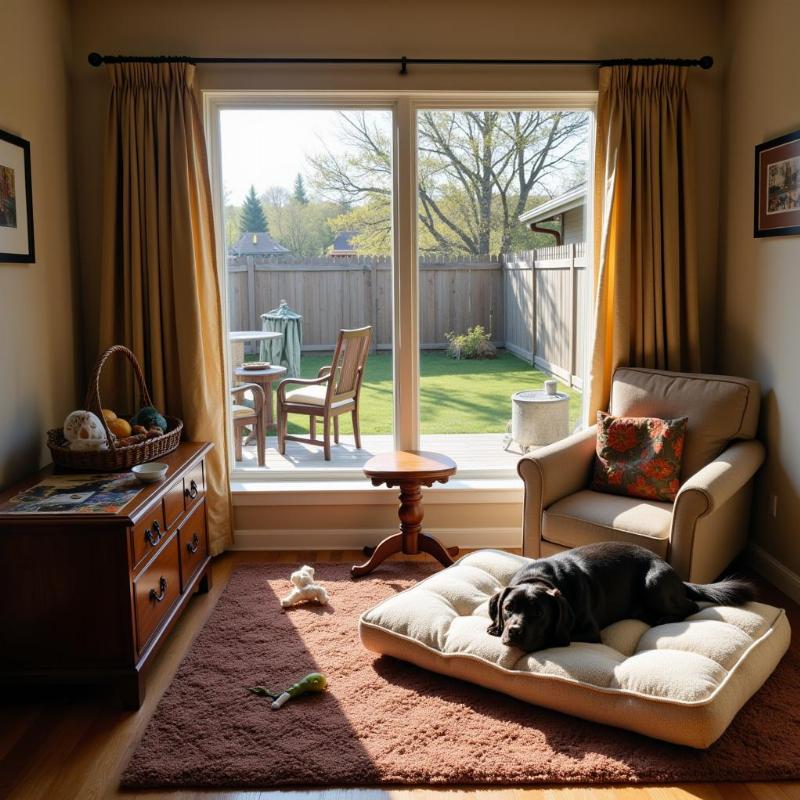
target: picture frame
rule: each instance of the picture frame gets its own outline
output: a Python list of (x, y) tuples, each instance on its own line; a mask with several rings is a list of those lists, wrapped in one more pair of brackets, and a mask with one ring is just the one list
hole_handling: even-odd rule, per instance
[(754, 215), (754, 237), (758, 238), (771, 236), (800, 235), (800, 129), (758, 145), (755, 149), (755, 192)]
[(26, 140), (0, 129), (0, 263), (6, 262), (33, 263), (35, 259), (35, 249), (30, 157), (30, 143)]

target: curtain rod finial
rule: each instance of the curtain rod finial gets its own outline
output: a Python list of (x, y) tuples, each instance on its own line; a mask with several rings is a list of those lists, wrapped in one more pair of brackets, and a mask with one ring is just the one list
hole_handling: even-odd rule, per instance
[(704, 55), (699, 61), (699, 66), (705, 70), (709, 69), (713, 66), (714, 62), (713, 56), (708, 55)]
[(100, 53), (95, 52), (91, 52), (88, 56), (88, 61), (90, 65), (94, 67), (100, 67), (103, 63), (103, 58)]

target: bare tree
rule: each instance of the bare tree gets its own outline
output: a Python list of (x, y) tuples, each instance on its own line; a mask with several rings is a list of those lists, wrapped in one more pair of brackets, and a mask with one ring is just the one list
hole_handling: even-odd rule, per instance
[[(460, 250), (476, 255), (508, 250), (520, 215), (533, 196), (550, 196), (560, 175), (573, 174), (584, 157), (589, 116), (583, 112), (549, 111), (422, 111), (418, 117), (419, 215), (422, 249), (447, 251)], [(368, 236), (388, 239), (391, 221), (391, 135), (364, 112), (340, 112), (343, 149), (335, 154), (329, 149), (311, 159), (316, 188), (328, 197), (353, 206), (348, 223)]]

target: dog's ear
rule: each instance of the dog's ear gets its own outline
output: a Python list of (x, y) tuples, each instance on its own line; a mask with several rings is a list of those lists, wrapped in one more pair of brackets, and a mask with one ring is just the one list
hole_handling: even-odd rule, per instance
[(557, 588), (547, 593), (555, 598), (555, 619), (553, 629), (551, 646), (560, 647), (569, 646), (571, 642), (571, 633), (573, 629), (575, 621), (575, 615), (568, 601), (563, 596)]
[(496, 636), (501, 636), (504, 626), (503, 617), (501, 611), (503, 602), (511, 587), (506, 588), (494, 594), (489, 602), (489, 615), (492, 620), (492, 624), (487, 628), (487, 632), (491, 635)]

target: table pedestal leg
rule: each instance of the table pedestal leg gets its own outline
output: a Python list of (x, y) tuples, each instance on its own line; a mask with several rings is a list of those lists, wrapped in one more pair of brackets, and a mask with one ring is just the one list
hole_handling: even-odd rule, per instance
[(271, 380), (264, 383), (263, 388), (265, 397), (264, 412), (264, 427), (265, 435), (275, 427), (274, 419), (273, 402), (272, 382)]
[(231, 361), (231, 367), (232, 371), (241, 366), (244, 361), (244, 342), (240, 341), (233, 341), (230, 343)]
[(402, 539), (402, 551), (406, 554), (419, 554), (419, 538), (422, 533), (422, 522), (424, 515), (421, 486), (415, 482), (405, 482), (400, 484), (400, 507), (398, 513), (400, 521), (400, 528)]
[(370, 556), (364, 564), (351, 566), (351, 575), (353, 578), (360, 577), (369, 573), (374, 569), (388, 557), (402, 551), (402, 535), (399, 533), (395, 533), (382, 540), (372, 551)]
[(398, 513), (400, 521), (400, 531), (382, 540), (375, 549), (368, 553), (368, 548), (363, 549), (369, 557), (365, 563), (352, 566), (351, 571), (352, 577), (359, 577), (369, 573), (391, 555), (401, 552), (405, 554), (414, 555), (423, 552), (430, 554), (444, 566), (448, 566), (454, 562), (452, 557), (458, 554), (458, 547), (446, 548), (434, 537), (421, 531), (424, 514), (421, 485), (414, 480), (400, 483), (400, 507)]

